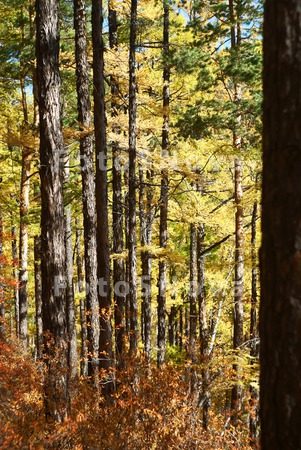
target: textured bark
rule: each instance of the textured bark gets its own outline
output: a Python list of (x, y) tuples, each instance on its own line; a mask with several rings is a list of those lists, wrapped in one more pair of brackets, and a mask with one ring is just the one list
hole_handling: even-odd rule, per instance
[(13, 272), (13, 276), (15, 284), (14, 289), (14, 301), (15, 321), (15, 325), (16, 335), (18, 338), (19, 334), (19, 281), (18, 264), (19, 260), (18, 255), (17, 242), (16, 227), (12, 226), (11, 232), (12, 242), (12, 254)]
[[(27, 316), (28, 308), (28, 230), (29, 193), (30, 185), (29, 179), (32, 154), (28, 149), (24, 148), (22, 150), (22, 163), (20, 189), (20, 223), (19, 246), (19, 337), (24, 348), (27, 348), (28, 342), (28, 320)], [(26, 108), (24, 114), (27, 116)]]
[(207, 321), (206, 301), (205, 278), (205, 259), (203, 253), (205, 246), (204, 241), (205, 233), (203, 224), (199, 224), (197, 231), (197, 256), (198, 278), (198, 295), (199, 317), (201, 363), (203, 364), (202, 373), (202, 388), (200, 396), (203, 408), (203, 428), (208, 430), (209, 422), (210, 395), (208, 391), (209, 387), (209, 371), (206, 366), (209, 362), (208, 328)]
[(152, 197), (153, 199), (152, 187), (148, 186), (147, 182), (151, 181), (152, 175), (150, 171), (147, 171), (145, 181), (143, 170), (140, 166), (139, 171), (139, 196), (140, 230), (140, 239), (142, 247), (147, 247), (147, 249), (141, 251), (141, 265), (142, 277), (141, 281), (142, 291), (142, 333), (145, 353), (147, 361), (150, 362), (151, 342), (151, 327), (152, 323), (151, 316), (151, 308), (152, 286), (151, 280), (152, 276), (152, 260), (149, 248), (152, 244), (152, 229), (154, 217), (152, 210)]
[[(83, 323), (83, 318), (84, 308), (83, 301), (81, 301), (82, 332), (85, 336), (85, 331), (87, 331), (88, 348), (88, 375), (92, 377), (94, 384), (97, 384), (99, 354), (99, 308), (97, 286), (97, 252), (96, 229), (96, 209), (95, 186), (94, 152), (91, 132), (89, 130), (92, 124), (90, 99), (89, 90), (89, 66), (87, 56), (86, 15), (86, 0), (74, 0), (74, 9), (75, 46), (76, 66), (76, 78), (77, 98), (78, 118), (80, 130), (82, 134), (80, 141), (81, 174), (82, 182), (82, 197), (84, 232), (84, 248), (86, 292), (86, 308), (87, 328)], [(82, 352), (85, 354), (85, 338), (82, 339)], [(82, 370), (84, 370), (85, 360), (86, 356), (82, 355)]]
[(261, 444), (263, 450), (292, 450), (301, 448), (301, 430), (300, 426), (301, 408), (301, 392), (300, 388), (301, 370), (300, 348), (301, 312), (301, 187), (300, 179), (301, 163), (301, 130), (300, 126), (301, 106), (301, 63), (300, 40), (301, 18), (300, 2), (296, 0), (286, 0), (279, 2), (267, 0), (265, 4), (264, 33), (264, 89), (263, 165), (262, 230), (260, 328), (260, 352), (261, 374), (260, 378)]
[(62, 165), (60, 159), (64, 152), (62, 132), (60, 120), (60, 88), (59, 63), (59, 0), (38, 0), (36, 4), (37, 24), (37, 71), (39, 94), (40, 135), (40, 170), (42, 207), (41, 212), (42, 291), (43, 299), (44, 354), (47, 371), (44, 388), (45, 395), (44, 399), (46, 416), (61, 423), (68, 414), (69, 404), (67, 366), (67, 337), (65, 305), (66, 301), (65, 284), (65, 234), (62, 177)]
[[(163, 160), (168, 155), (169, 145), (169, 125), (170, 81), (170, 70), (168, 60), (167, 62), (169, 47), (169, 4), (167, 0), (163, 0), (164, 17), (163, 38), (164, 60), (163, 77), (163, 118), (162, 141), (162, 154)], [(159, 367), (165, 363), (166, 341), (166, 290), (167, 264), (164, 258), (159, 263), (158, 290), (158, 348), (157, 363)], [(168, 200), (168, 175), (167, 170), (164, 166), (161, 172), (160, 214), (160, 235), (159, 239), (161, 248), (167, 248), (167, 222)]]
[(43, 348), (42, 349), (43, 343), (43, 331), (42, 308), (42, 286), (41, 263), (41, 240), (39, 236), (34, 236), (34, 263), (35, 285), (35, 303), (36, 313), (35, 317), (36, 333), (36, 344), (37, 356), (39, 359), (42, 358)]
[[(258, 206), (256, 201), (253, 206), (252, 219), (251, 246), (252, 275), (251, 288), (251, 302), (250, 325), (250, 347), (251, 365), (254, 363), (255, 359), (259, 359), (258, 329), (257, 314), (257, 260), (256, 237), (256, 222)], [(250, 429), (250, 435), (252, 445), (257, 445), (256, 439), (257, 440), (259, 433), (259, 391), (255, 386), (250, 386), (250, 423), (249, 421)]]
[[(233, 345), (234, 350), (239, 350), (244, 342), (243, 328), (244, 314), (243, 302), (244, 290), (244, 263), (243, 259), (244, 243), (244, 224), (242, 200), (243, 198), (242, 175), (242, 159), (239, 155), (241, 148), (241, 137), (239, 133), (239, 128), (241, 121), (241, 116), (238, 114), (235, 118), (235, 125), (233, 131), (233, 148), (237, 151), (238, 155), (235, 159), (234, 164), (234, 174), (235, 182), (234, 195), (236, 207), (235, 220), (235, 263), (234, 286), (234, 322)], [(231, 47), (232, 51), (238, 49), (241, 44), (241, 34), (239, 18), (239, 2), (235, 5), (233, 0), (229, 0), (229, 7), (231, 27)], [(239, 414), (242, 408), (242, 388), (239, 384), (235, 384), (232, 390), (231, 406), (232, 412), (232, 424), (236, 427)], [(241, 99), (240, 88), (236, 83), (234, 86), (234, 101), (238, 107)], [(233, 367), (239, 379), (240, 366), (235, 363)]]
[(135, 70), (136, 60), (135, 50), (136, 40), (137, 12), (137, 0), (131, 0), (131, 14), (130, 37), (129, 66), (129, 184), (128, 207), (129, 232), (128, 235), (129, 262), (129, 293), (130, 319), (130, 352), (132, 356), (136, 356), (138, 345), (138, 311), (137, 288), (137, 275), (136, 248), (137, 244), (136, 231), (136, 123), (137, 113), (136, 90), (136, 74)]
[[(65, 242), (66, 256), (65, 260), (66, 264), (66, 304), (67, 320), (68, 342), (68, 363), (70, 376), (70, 380), (75, 380), (78, 375), (77, 341), (75, 306), (74, 294), (73, 277), (73, 251), (72, 242), (71, 205), (67, 205), (65, 208)], [(65, 165), (65, 182), (69, 177), (69, 170)], [(65, 164), (69, 165), (69, 157)]]
[(176, 330), (177, 324), (177, 313), (178, 311), (175, 305), (172, 305), (170, 311), (168, 315), (168, 337), (169, 345), (172, 346), (177, 345), (177, 334)]
[[(122, 186), (121, 153), (118, 142), (112, 142), (112, 171), (113, 193), (113, 251), (115, 255), (120, 255), (114, 259), (113, 268), (114, 302), (115, 336), (115, 350), (117, 363), (118, 367), (122, 367), (125, 353), (125, 301), (126, 297), (125, 290), (125, 268), (124, 259), (121, 255), (124, 251), (123, 232), (123, 221)], [(118, 103), (117, 95), (119, 90), (118, 83), (113, 74), (111, 77), (111, 94), (112, 98), (111, 105), (112, 115), (117, 118), (113, 126), (113, 132), (119, 134), (120, 130), (118, 123), (118, 114), (120, 109)], [(117, 24), (117, 11), (111, 8), (111, 2), (109, 2), (109, 38), (110, 48), (116, 50), (118, 45)]]
[(102, 6), (102, 0), (92, 0), (92, 31), (93, 53), (93, 79), (95, 144), (96, 160), (96, 200), (97, 222), (97, 256), (98, 270), (97, 272), (99, 285), (98, 294), (100, 313), (99, 363), (99, 368), (107, 372), (102, 385), (103, 392), (105, 396), (110, 395), (114, 388), (113, 366), (112, 351), (111, 306), (110, 277), (109, 245), (108, 228), (107, 187), (107, 157), (106, 134), (105, 100), (104, 77), (104, 63), (103, 56), (104, 48), (102, 32), (103, 15)]
[[(87, 333), (86, 310), (86, 305), (85, 298), (80, 297), (80, 313), (81, 335), (81, 347), (80, 370), (80, 375), (86, 377), (88, 374), (88, 358)], [(78, 221), (76, 221), (76, 257), (77, 277), (77, 281), (78, 291), (81, 295), (84, 291), (85, 293), (84, 285), (83, 270), (82, 266), (81, 243), (81, 234)]]
[(198, 360), (197, 343), (197, 324), (198, 320), (197, 311), (197, 285), (198, 281), (197, 272), (197, 228), (195, 224), (191, 224), (190, 227), (190, 290), (189, 294), (190, 308), (190, 323), (189, 344), (189, 348), (188, 355), (190, 362), (191, 366), (190, 375), (190, 390), (192, 394), (195, 394), (197, 387), (197, 364)]
[[(244, 314), (243, 305), (243, 297), (244, 293), (243, 288), (244, 264), (243, 259), (243, 252), (244, 244), (243, 240), (244, 234), (242, 197), (243, 193), (242, 188), (242, 162), (240, 158), (235, 159), (235, 200), (236, 204), (235, 225), (235, 240), (236, 244), (235, 255), (234, 295), (234, 324), (233, 347), (235, 350), (239, 350), (244, 342), (243, 325)], [(232, 423), (237, 424), (238, 415), (242, 407), (242, 388), (237, 384), (233, 387), (232, 394), (231, 407), (233, 412)], [(234, 364), (233, 369), (239, 374), (240, 368), (238, 364)]]

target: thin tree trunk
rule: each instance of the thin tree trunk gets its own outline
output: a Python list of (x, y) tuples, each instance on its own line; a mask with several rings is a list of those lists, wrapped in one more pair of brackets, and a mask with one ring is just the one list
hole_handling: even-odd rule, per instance
[[(235, 263), (234, 286), (234, 323), (233, 346), (234, 350), (240, 350), (244, 341), (243, 327), (244, 317), (243, 299), (244, 293), (244, 263), (243, 259), (244, 245), (244, 228), (243, 207), (242, 202), (243, 198), (242, 175), (242, 158), (239, 154), (235, 159), (234, 163), (235, 167), (234, 171), (235, 185), (234, 194), (236, 207), (235, 222)], [(229, 0), (229, 4), (231, 25), (231, 49), (233, 50), (240, 47), (241, 42), (241, 36), (238, 12), (234, 10), (234, 5), (233, 0)], [(242, 401), (243, 391), (241, 386), (238, 383), (233, 386), (231, 404), (232, 414), (232, 424), (236, 426), (240, 412), (242, 408)], [(233, 132), (233, 148), (239, 153), (241, 150), (241, 137), (239, 133), (239, 128), (241, 121), (241, 116), (237, 114), (235, 128)], [(238, 108), (241, 97), (239, 86), (234, 85), (234, 100)], [(239, 373), (241, 369), (236, 362), (233, 367), (239, 379)]]
[[(81, 296), (80, 301), (80, 313), (81, 335), (81, 348), (80, 371), (80, 375), (86, 377), (88, 374), (88, 357), (87, 334), (86, 311), (86, 305), (85, 298)], [(76, 255), (77, 277), (77, 283), (79, 295), (85, 292), (84, 285), (83, 271), (82, 267), (81, 244), (81, 232), (80, 232), (78, 220), (76, 220)]]
[(103, 17), (102, 0), (92, 0), (92, 34), (93, 50), (94, 120), (96, 161), (96, 200), (97, 222), (97, 252), (98, 274), (99, 289), (98, 294), (100, 312), (99, 365), (100, 369), (106, 372), (102, 386), (103, 393), (106, 397), (110, 395), (114, 389), (112, 345), (111, 310), (110, 273), (109, 248), (108, 223), (107, 190), (107, 157), (106, 134), (105, 100), (104, 77), (104, 66), (103, 53), (104, 49), (102, 31)]
[(208, 391), (209, 387), (209, 370), (207, 366), (209, 362), (208, 328), (207, 321), (206, 300), (205, 279), (205, 258), (203, 254), (205, 246), (204, 241), (205, 233), (203, 224), (199, 224), (197, 232), (197, 255), (198, 277), (198, 294), (199, 316), (200, 338), (200, 347), (202, 370), (202, 389), (201, 393), (203, 412), (203, 428), (207, 431), (209, 424), (210, 395)]
[(69, 400), (67, 366), (67, 346), (65, 274), (65, 236), (62, 165), (60, 160), (64, 152), (62, 131), (60, 119), (60, 89), (59, 60), (59, 0), (38, 0), (36, 4), (37, 26), (37, 70), (39, 93), (40, 136), (40, 169), (42, 206), (41, 217), (41, 239), (42, 293), (43, 299), (44, 355), (47, 371), (44, 387), (45, 393), (44, 400), (46, 417), (61, 422), (67, 417), (69, 409)]
[[(169, 43), (169, 5), (168, 0), (163, 0), (164, 17), (163, 40), (164, 57), (163, 82), (163, 118), (162, 141), (162, 157), (164, 161), (168, 154), (169, 148), (169, 114), (170, 92), (170, 70), (168, 61)], [(157, 363), (159, 367), (165, 364), (166, 340), (166, 289), (167, 265), (165, 255), (159, 263), (158, 290), (158, 348)], [(161, 248), (164, 249), (167, 247), (167, 222), (168, 200), (168, 175), (167, 170), (164, 166), (161, 172), (160, 216), (160, 235), (159, 239)]]
[(198, 282), (197, 271), (197, 230), (196, 225), (192, 223), (190, 226), (190, 290), (189, 294), (190, 304), (190, 321), (189, 344), (189, 349), (188, 354), (191, 366), (190, 375), (190, 390), (192, 395), (195, 395), (197, 388), (197, 365), (198, 361), (197, 340), (197, 324), (198, 320), (197, 311), (197, 286)]
[(136, 228), (136, 123), (137, 113), (136, 90), (136, 72), (135, 68), (136, 62), (136, 54), (135, 50), (136, 40), (137, 12), (137, 0), (131, 0), (131, 14), (130, 37), (129, 64), (129, 186), (128, 203), (129, 207), (128, 211), (129, 225), (128, 243), (129, 255), (129, 293), (130, 315), (130, 352), (133, 357), (137, 355), (138, 341), (138, 311), (137, 288), (136, 245), (137, 247)]
[[(115, 255), (113, 267), (114, 303), (115, 335), (115, 349), (117, 365), (120, 369), (123, 365), (125, 350), (125, 300), (126, 296), (125, 289), (125, 268), (124, 259), (121, 255), (124, 249), (123, 236), (123, 216), (122, 193), (122, 185), (121, 154), (118, 142), (112, 142), (112, 171), (113, 193), (113, 251)], [(119, 106), (117, 101), (118, 87), (117, 81), (114, 74), (111, 77), (111, 94), (112, 98), (111, 107), (113, 117), (116, 117), (116, 122), (113, 127), (113, 132), (120, 135), (120, 127), (118, 121)], [(118, 45), (117, 26), (117, 11), (111, 8), (111, 2), (109, 2), (109, 41), (111, 49), (116, 50)]]
[(176, 345), (177, 338), (176, 329), (176, 323), (177, 309), (175, 305), (172, 305), (170, 311), (170, 312), (168, 315), (168, 323), (169, 321), (168, 328), (168, 337), (169, 345), (172, 346)]
[(17, 246), (17, 242), (16, 227), (12, 226), (11, 232), (12, 242), (12, 261), (13, 267), (14, 289), (14, 303), (16, 335), (18, 338), (19, 334), (19, 279), (18, 266), (19, 266), (18, 262), (19, 262)]
[(36, 314), (35, 318), (36, 318), (35, 322), (36, 326), (36, 342), (37, 356), (40, 360), (42, 358), (43, 348), (43, 331), (42, 308), (42, 286), (41, 263), (41, 240), (39, 236), (34, 236), (34, 262), (35, 284), (35, 300)]
[[(68, 341), (68, 363), (70, 374), (70, 380), (72, 381), (76, 380), (78, 373), (77, 343), (76, 323), (75, 306), (74, 294), (73, 277), (73, 257), (72, 234), (72, 228), (71, 205), (67, 205), (65, 208), (65, 238), (66, 260), (66, 300)], [(65, 183), (69, 177), (69, 156), (65, 161)]]
[[(98, 382), (99, 354), (99, 308), (97, 286), (97, 251), (96, 228), (96, 212), (94, 154), (92, 135), (89, 129), (92, 125), (91, 116), (91, 110), (89, 90), (89, 67), (87, 55), (86, 16), (86, 0), (74, 0), (75, 56), (76, 54), (76, 71), (77, 103), (79, 127), (82, 134), (80, 141), (80, 153), (81, 165), (84, 241), (85, 280), (86, 302), (82, 298), (80, 308), (81, 312), (82, 340), (82, 371), (86, 371), (86, 358), (88, 355), (88, 375), (92, 377), (93, 382), (96, 387)], [(88, 353), (86, 349), (86, 341), (88, 341)], [(80, 249), (78, 246), (78, 258), (80, 254)], [(84, 325), (84, 318), (88, 322)], [(78, 239), (77, 244), (80, 246)]]
[(22, 164), (20, 190), (20, 224), (19, 247), (19, 327), (19, 337), (24, 348), (27, 348), (28, 344), (28, 320), (27, 316), (28, 310), (28, 233), (28, 221), (29, 199), (29, 194), (30, 184), (29, 179), (32, 154), (27, 148), (22, 148)]
[[(148, 247), (141, 251), (141, 264), (142, 276), (141, 280), (142, 292), (142, 324), (143, 330), (142, 332), (144, 340), (144, 348), (147, 361), (150, 362), (151, 342), (151, 308), (152, 286), (151, 280), (152, 276), (152, 263), (151, 254), (149, 248), (152, 243), (152, 227), (153, 223), (152, 200), (153, 195), (150, 187), (147, 186), (147, 183), (144, 179), (143, 169), (140, 166), (139, 171), (140, 184), (139, 195), (140, 223), (141, 244), (142, 248)], [(151, 178), (151, 173), (148, 171), (146, 175), (148, 182)]]
[[(259, 359), (258, 329), (257, 316), (257, 261), (256, 238), (256, 224), (258, 205), (256, 201), (253, 206), (252, 221), (251, 246), (252, 275), (251, 288), (251, 303), (250, 326), (250, 347), (251, 365), (253, 364), (255, 359)], [(257, 442), (259, 434), (259, 391), (256, 387), (251, 385), (250, 388), (250, 433), (251, 443), (253, 446), (257, 446), (258, 442)]]

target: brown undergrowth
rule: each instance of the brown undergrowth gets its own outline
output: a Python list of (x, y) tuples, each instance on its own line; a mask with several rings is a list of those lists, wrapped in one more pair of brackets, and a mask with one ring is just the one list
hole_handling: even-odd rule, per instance
[(119, 450), (188, 449), (209, 449), (250, 449), (248, 430), (242, 425), (235, 429), (230, 426), (226, 416), (213, 410), (210, 414), (210, 428), (204, 432), (202, 425), (202, 409), (196, 406), (187, 393), (187, 370), (169, 363), (162, 371), (155, 368), (149, 369), (141, 363), (127, 363), (121, 374), (116, 373), (117, 389), (110, 403), (106, 404), (95, 392), (87, 380), (79, 380), (73, 392), (71, 417), (62, 424), (47, 423), (44, 416), (43, 405), (43, 374), (38, 365), (15, 345), (1, 342), (0, 347), (0, 449), (30, 449)]

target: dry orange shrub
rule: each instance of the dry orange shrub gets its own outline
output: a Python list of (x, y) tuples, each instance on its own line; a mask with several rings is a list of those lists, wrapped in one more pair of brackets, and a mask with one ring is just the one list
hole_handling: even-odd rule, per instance
[(214, 401), (211, 407), (209, 431), (204, 431), (202, 425), (202, 412), (200, 407), (196, 407), (187, 393), (187, 370), (169, 363), (164, 369), (148, 368), (140, 362), (131, 363), (128, 361), (124, 370), (116, 375), (117, 390), (109, 404), (105, 404), (86, 380), (80, 380), (73, 396), (71, 417), (63, 424), (46, 423), (43, 411), (42, 373), (37, 370), (37, 366), (15, 346), (0, 342), (0, 449), (40, 449), (109, 450), (142, 450), (169, 449), (206, 450), (221, 449), (226, 450), (258, 448), (250, 445), (247, 426), (242, 424), (236, 429), (231, 427), (224, 412), (218, 411)]

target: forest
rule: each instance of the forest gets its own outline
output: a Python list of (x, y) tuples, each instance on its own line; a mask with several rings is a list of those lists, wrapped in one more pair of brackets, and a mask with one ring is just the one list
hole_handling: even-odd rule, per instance
[[(298, 25), (288, 13), (288, 0), (275, 13), (291, 18), (296, 34), (279, 22), (279, 35), (273, 28), (272, 1), (236, 0), (61, 0), (0, 0), (0, 353), (0, 448), (7, 449), (252, 449), (301, 448), (260, 443), (259, 380), (259, 321), (260, 275), (258, 254), (263, 232), (263, 261), (277, 268), (280, 244), (269, 254), (280, 225), (269, 221), (270, 210), (277, 217), (294, 211), (292, 196), (271, 199), (261, 225), (262, 147), (267, 149), (266, 167), (278, 167), (268, 152), (269, 143), (286, 142), (294, 115), (288, 116), (270, 131), (263, 132), (263, 10), (271, 18), (266, 47), (274, 50), (277, 39), (298, 39)], [(273, 307), (274, 284), (268, 288), (269, 274), (262, 270), (261, 288), (267, 299), (262, 309), (262, 334), (271, 329), (268, 313)], [(269, 370), (278, 364), (269, 349), (264, 339), (262, 380), (269, 380)], [(266, 168), (266, 194), (281, 188), (282, 177), (272, 178)], [(278, 86), (278, 64), (271, 54), (269, 62), (275, 68), (265, 86)], [(292, 330), (298, 328), (299, 307), (292, 301)], [(267, 114), (279, 91), (272, 87), (267, 91)], [(287, 159), (287, 174), (301, 168), (301, 161)], [(300, 67), (287, 57), (292, 74), (301, 72)], [(280, 233), (293, 236), (289, 227), (284, 225)], [(301, 139), (292, 131), (290, 145)], [(280, 299), (273, 318), (282, 312)], [(292, 399), (297, 389), (297, 378), (292, 385)], [(291, 295), (301, 287), (295, 282)], [(297, 81), (291, 89), (300, 92)], [(287, 265), (286, 274), (296, 273)], [(300, 432), (294, 437), (300, 445)]]

